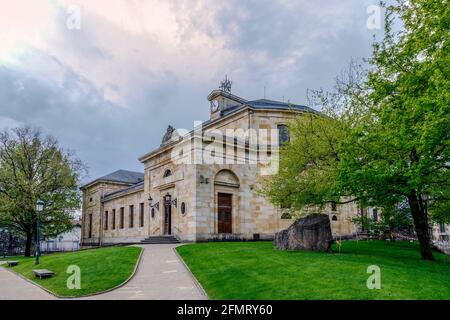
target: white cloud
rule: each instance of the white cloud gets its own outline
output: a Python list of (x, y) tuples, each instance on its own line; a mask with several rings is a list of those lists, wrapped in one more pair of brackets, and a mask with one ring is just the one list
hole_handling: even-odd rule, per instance
[(39, 1), (17, 0), (12, 1), (6, 0), (0, 0), (0, 62), (5, 61), (14, 62), (14, 55), (20, 53), (28, 46), (45, 48), (45, 35), (49, 30), (55, 14), (55, 8), (51, 5), (50, 1)]
[(6, 117), (4, 117), (0, 116), (0, 130), (15, 128), (23, 125), (23, 123), (21, 123), (13, 119)]
[[(57, 136), (69, 147), (78, 151), (91, 167), (94, 176), (103, 173), (106, 168), (139, 166), (135, 158), (158, 145), (168, 123), (189, 129), (194, 120), (207, 118), (209, 109), (205, 98), (226, 73), (233, 81), (233, 92), (249, 98), (261, 98), (266, 85), (267, 97), (305, 103), (305, 89), (330, 86), (334, 78), (353, 56), (368, 56), (373, 31), (366, 29), (366, 6), (373, 1), (350, 0), (345, 2), (335, 0), (305, 1), (283, 0), (212, 1), (150, 0), (54, 0), (0, 0), (0, 79), (5, 84), (0, 90), (0, 125), (30, 123), (40, 126)], [(79, 5), (81, 9), (81, 30), (66, 28), (68, 5)]]

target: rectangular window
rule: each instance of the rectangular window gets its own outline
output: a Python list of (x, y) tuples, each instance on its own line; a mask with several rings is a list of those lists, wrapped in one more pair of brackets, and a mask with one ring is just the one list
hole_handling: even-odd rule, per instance
[(278, 132), (279, 146), (282, 146), (289, 142), (290, 140), (288, 129), (286, 125), (285, 124), (281, 124), (277, 126)]
[(115, 230), (116, 228), (116, 211), (114, 208), (112, 211), (112, 229)]
[(135, 206), (131, 205), (129, 207), (129, 228), (133, 228), (134, 226), (134, 207)]
[(139, 224), (141, 228), (142, 227), (144, 226), (144, 203), (140, 203), (140, 220)]
[(334, 212), (338, 211), (337, 210), (337, 205), (334, 201), (331, 205), (331, 210)]
[(373, 211), (373, 219), (374, 221), (378, 221), (378, 213), (376, 208), (374, 208)]
[(440, 232), (442, 233), (446, 233), (446, 225), (443, 223), (441, 223), (440, 226)]
[(121, 207), (120, 210), (120, 229), (123, 229), (124, 227), (124, 207)]
[(105, 211), (105, 215), (104, 220), (105, 218), (104, 223), (104, 230), (108, 230), (108, 211)]

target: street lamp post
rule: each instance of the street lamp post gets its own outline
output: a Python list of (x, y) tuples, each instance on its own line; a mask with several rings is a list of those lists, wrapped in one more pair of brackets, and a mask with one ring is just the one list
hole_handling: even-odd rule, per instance
[(36, 204), (37, 216), (38, 214), (37, 225), (36, 244), (35, 262), (35, 266), (39, 264), (40, 250), (40, 227), (41, 213), (43, 209), (45, 202), (39, 199)]

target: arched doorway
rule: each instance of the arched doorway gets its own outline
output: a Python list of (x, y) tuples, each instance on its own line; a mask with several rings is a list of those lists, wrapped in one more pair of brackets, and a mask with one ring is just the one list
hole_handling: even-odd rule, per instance
[(217, 198), (216, 207), (217, 213), (216, 220), (217, 224), (216, 227), (217, 233), (222, 234), (229, 234), (233, 233), (233, 215), (237, 213), (233, 208), (233, 196), (236, 200), (236, 195), (238, 191), (239, 187), (239, 180), (235, 174), (231, 170), (223, 169), (218, 172), (215, 177), (214, 181), (215, 187), (215, 191)]

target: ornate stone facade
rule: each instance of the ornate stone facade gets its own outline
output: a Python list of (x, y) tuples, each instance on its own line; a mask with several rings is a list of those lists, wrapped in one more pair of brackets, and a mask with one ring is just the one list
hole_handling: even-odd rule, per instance
[[(139, 158), (144, 167), (144, 173), (139, 173), (120, 170), (83, 186), (83, 244), (132, 243), (153, 235), (171, 234), (183, 241), (201, 241), (227, 239), (273, 239), (275, 233), (292, 225), (293, 219), (282, 219), (282, 210), (275, 207), (257, 192), (262, 178), (276, 168), (278, 147), (280, 138), (277, 134), (292, 118), (316, 111), (303, 106), (268, 100), (249, 101), (222, 90), (215, 90), (207, 97), (211, 104), (211, 119), (195, 126), (193, 131), (182, 135), (176, 130), (169, 126), (160, 147)], [(359, 212), (354, 204), (350, 204), (328, 209), (333, 235), (351, 235), (356, 229), (349, 219)], [(258, 144), (253, 137), (253, 133), (258, 136)]]

